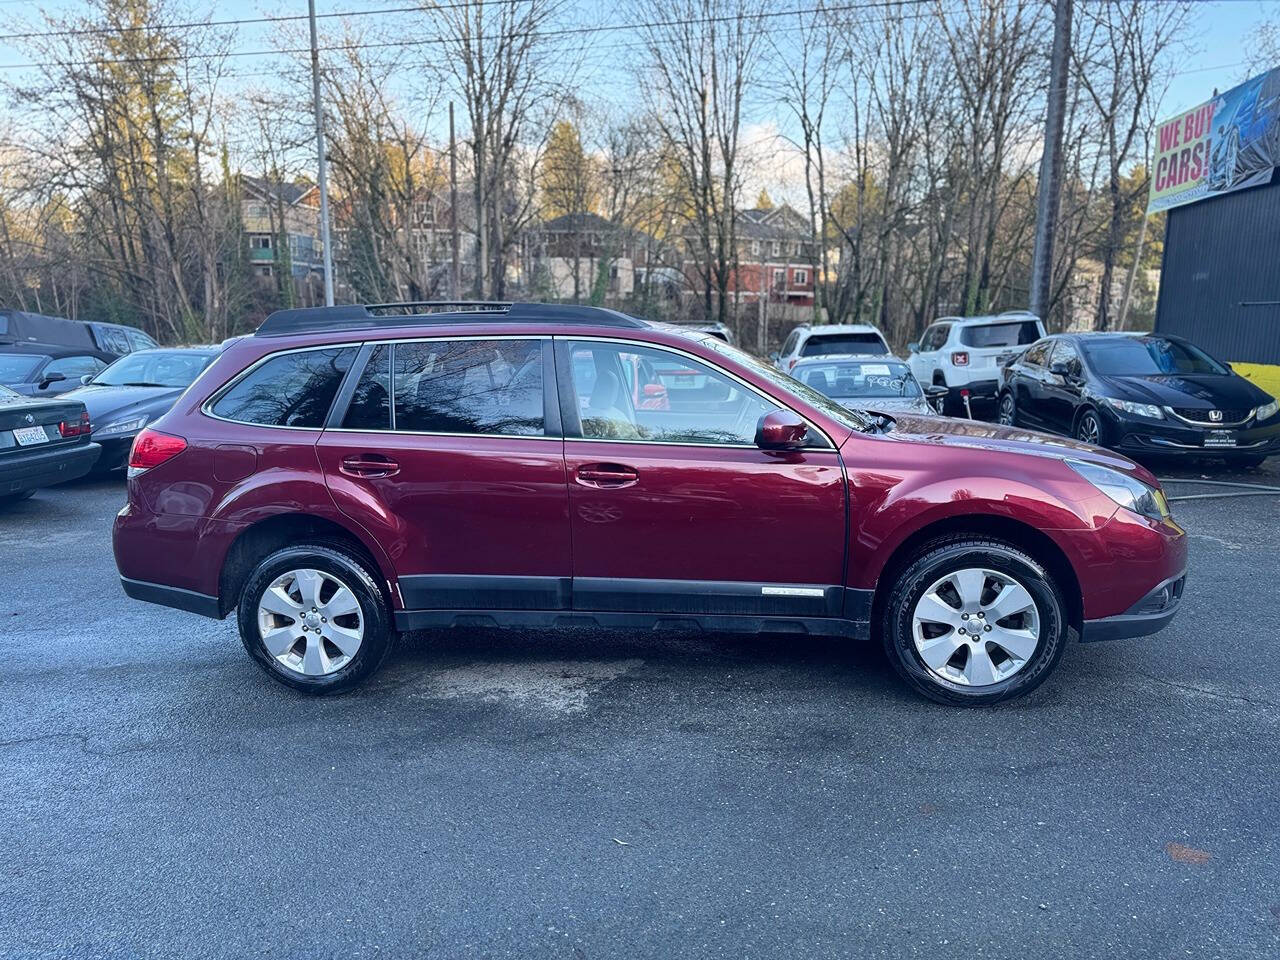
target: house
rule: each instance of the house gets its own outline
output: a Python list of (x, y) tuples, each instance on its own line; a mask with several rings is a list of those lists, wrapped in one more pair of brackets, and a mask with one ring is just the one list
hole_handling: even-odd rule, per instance
[(545, 289), (545, 295), (560, 300), (589, 300), (604, 269), (605, 297), (610, 300), (626, 299), (634, 295), (638, 276), (642, 276), (657, 248), (657, 241), (642, 232), (622, 226), (594, 213), (583, 212), (567, 214), (550, 219), (533, 228), (529, 236), (533, 273)]
[[(737, 252), (736, 263), (729, 278), (728, 291), (740, 304), (751, 304), (763, 301), (799, 307), (812, 307), (815, 295), (814, 264), (816, 249), (807, 219), (793, 208), (784, 204), (780, 206), (737, 211), (735, 225)], [(702, 281), (697, 262), (690, 254), (697, 251), (696, 240), (687, 236), (684, 270), (689, 289), (695, 292), (700, 289)]]
[[(242, 176), (241, 219), (248, 246), (251, 270), (259, 277), (270, 278), (287, 262), (293, 278), (323, 277), (322, 249), (320, 241), (319, 192), (315, 185), (307, 182), (273, 182), (263, 178)], [(279, 246), (287, 242), (287, 261)]]

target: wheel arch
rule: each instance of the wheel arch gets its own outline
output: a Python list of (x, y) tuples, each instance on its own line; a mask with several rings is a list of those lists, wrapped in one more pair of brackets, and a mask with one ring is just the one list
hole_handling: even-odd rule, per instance
[(877, 578), (872, 603), (872, 624), (880, 624), (884, 606), (898, 575), (922, 547), (932, 541), (959, 536), (986, 537), (1004, 542), (1023, 551), (1046, 568), (1058, 582), (1066, 605), (1069, 625), (1079, 633), (1083, 624), (1083, 600), (1079, 580), (1067, 555), (1049, 536), (1032, 526), (1012, 518), (990, 514), (964, 514), (933, 521), (912, 532), (897, 545), (881, 569)]
[(234, 608), (248, 576), (261, 559), (283, 547), (309, 541), (316, 541), (341, 545), (365, 562), (384, 592), (390, 592), (389, 582), (395, 577), (377, 546), (369, 544), (357, 531), (330, 518), (310, 513), (287, 513), (268, 516), (251, 524), (235, 538), (224, 557), (219, 576), (219, 611), (223, 617)]

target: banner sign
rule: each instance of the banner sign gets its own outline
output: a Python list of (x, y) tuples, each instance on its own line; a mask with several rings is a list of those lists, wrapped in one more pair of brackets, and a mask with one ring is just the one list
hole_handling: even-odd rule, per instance
[(1186, 112), (1159, 124), (1147, 212), (1152, 213), (1270, 181), (1274, 167), (1280, 164), (1280, 67), (1243, 83)]

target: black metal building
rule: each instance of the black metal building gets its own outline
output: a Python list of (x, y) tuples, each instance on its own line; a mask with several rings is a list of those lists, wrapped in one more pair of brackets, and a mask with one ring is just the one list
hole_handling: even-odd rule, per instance
[(1263, 364), (1280, 364), (1280, 182), (1243, 190), (1169, 209), (1155, 327), (1157, 331), (1187, 338), (1222, 360)]

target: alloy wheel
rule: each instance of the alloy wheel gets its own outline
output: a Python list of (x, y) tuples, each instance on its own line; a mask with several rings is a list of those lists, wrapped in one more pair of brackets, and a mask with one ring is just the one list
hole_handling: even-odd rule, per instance
[(299, 569), (286, 572), (272, 581), (259, 599), (257, 618), (260, 637), (269, 655), (289, 671), (308, 677), (325, 676), (336, 672), (348, 664), (358, 651), (364, 638), (364, 622), (358, 599), (348, 585), (331, 573), (314, 569)]
[(1005, 394), (1001, 399), (1000, 403), (998, 420), (1002, 425), (1013, 426), (1015, 417), (1015, 402), (1011, 394)]
[(1098, 445), (1100, 441), (1101, 428), (1096, 416), (1092, 413), (1085, 413), (1082, 417), (1077, 432), (1078, 439), (1089, 444)]
[(913, 612), (912, 627), (916, 651), (932, 675), (951, 682), (972, 687), (990, 686), (1012, 676), (1024, 668), (1038, 648), (1040, 637), (1040, 615), (1032, 594), (1010, 574), (985, 568), (966, 568), (949, 573), (936, 581), (918, 598)]

